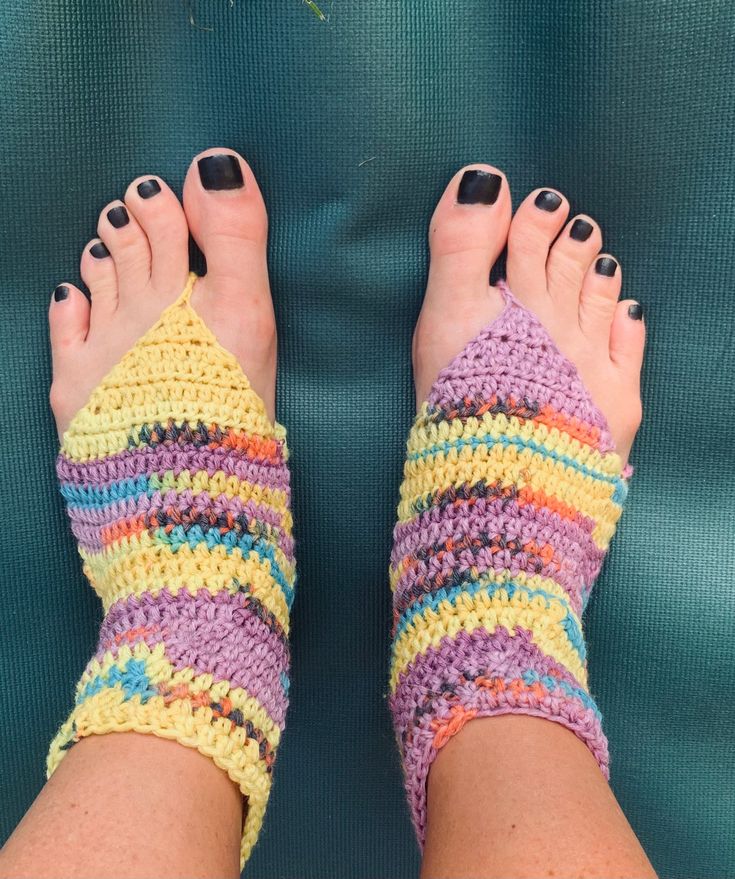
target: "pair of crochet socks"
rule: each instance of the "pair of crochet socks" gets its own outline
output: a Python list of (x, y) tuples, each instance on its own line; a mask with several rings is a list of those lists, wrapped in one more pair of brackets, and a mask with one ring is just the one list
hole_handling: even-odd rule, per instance
[[(244, 864), (257, 838), (270, 790), (273, 765), (287, 710), (289, 678), (289, 617), (295, 577), (285, 430), (272, 422), (234, 357), (220, 346), (190, 304), (194, 275), (184, 292), (100, 383), (63, 437), (57, 470), (86, 573), (106, 611), (97, 650), (78, 684), (75, 708), (53, 741), (47, 766), (51, 774), (69, 748), (85, 736), (132, 730), (174, 740), (209, 757), (236, 782), (247, 802), (240, 856)], [(589, 694), (581, 616), (621, 510), (627, 484), (604, 421), (577, 376), (538, 321), (505, 290), (506, 310), (441, 373), (411, 430), (390, 571), (394, 602), (390, 705), (403, 758), (408, 797), (420, 842), (424, 840), (427, 773), (438, 750), (472, 718), (507, 713), (532, 714), (566, 725), (587, 744), (606, 774), (608, 757), (598, 709)]]

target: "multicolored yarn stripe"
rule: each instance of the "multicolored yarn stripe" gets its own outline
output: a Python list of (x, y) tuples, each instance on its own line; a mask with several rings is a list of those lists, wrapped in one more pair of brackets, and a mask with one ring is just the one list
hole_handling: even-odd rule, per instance
[(199, 750), (230, 775), (247, 799), (241, 854), (244, 864), (256, 840), (270, 791), (273, 764), (284, 725), (289, 690), (289, 618), (295, 575), (285, 430), (268, 419), (263, 402), (251, 388), (236, 359), (224, 350), (188, 302), (197, 276), (191, 275), (185, 291), (101, 382), (65, 433), (56, 467), (87, 576), (103, 602), (105, 613), (97, 651), (78, 684), (75, 708), (52, 743), (47, 766), (51, 775), (68, 749), (85, 736), (127, 730), (154, 734)]
[(543, 717), (565, 725), (587, 744), (607, 777), (609, 758), (599, 710), (588, 692), (586, 653), (581, 617), (621, 512), (630, 471), (623, 472), (604, 418), (592, 402), (573, 365), (563, 357), (540, 322), (516, 301), (504, 283), (505, 310), (443, 370), (416, 418), (409, 437), (390, 571), (393, 600), (393, 637), (389, 701), (404, 765), (407, 792), (418, 839), (423, 845), (426, 817), (426, 785), (429, 769), (439, 749), (472, 718), (511, 713)]

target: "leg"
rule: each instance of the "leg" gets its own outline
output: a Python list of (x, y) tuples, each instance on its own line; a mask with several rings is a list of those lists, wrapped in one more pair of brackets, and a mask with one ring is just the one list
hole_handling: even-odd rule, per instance
[[(422, 879), (445, 877), (566, 877), (604, 877), (608, 879), (655, 879), (655, 873), (589, 749), (564, 727), (536, 717), (506, 715), (472, 721), (440, 751), (429, 775), (427, 836), (422, 869)], [(509, 750), (523, 759), (509, 759)]]
[[(235, 876), (258, 836), (288, 701), (288, 621), (294, 574), (284, 431), (273, 423), (276, 367), (275, 326), (266, 263), (267, 217), (260, 191), (247, 162), (229, 150), (209, 150), (193, 161), (184, 186), (184, 207), (161, 178), (141, 177), (100, 214), (97, 239), (83, 253), (80, 272), (91, 293), (91, 304), (78, 288), (64, 283), (56, 289), (49, 313), (54, 371), (51, 402), (62, 443), (57, 469), (86, 574), (103, 601), (105, 613), (98, 649), (78, 685), (76, 706), (51, 747), (49, 781), (0, 855), (0, 876)], [(203, 279), (189, 279), (188, 238), (190, 231), (206, 256), (208, 271)]]
[[(581, 616), (620, 511), (626, 488), (622, 474), (640, 419), (639, 377), (644, 339), (640, 305), (618, 301), (621, 278), (616, 260), (599, 254), (602, 233), (592, 219), (579, 217), (565, 225), (569, 205), (561, 194), (539, 189), (524, 201), (512, 222), (508, 184), (497, 169), (479, 166), (458, 173), (440, 200), (430, 225), (431, 266), (426, 296), (414, 338), (414, 368), (419, 414), (411, 436), (391, 567), (394, 596), (394, 648), (391, 701), (419, 840), (425, 839), (423, 877), (655, 876), (606, 779), (608, 757), (598, 709), (589, 695)], [(501, 291), (487, 284), (490, 270), (507, 243), (509, 284), (519, 303), (508, 308)]]
[(216, 765), (193, 749), (135, 732), (85, 738), (64, 759), (2, 850), (0, 857), (0, 876), (35, 879), (54, 877), (82, 879), (112, 875), (126, 879), (158, 877), (238, 877), (243, 798), (237, 787)]

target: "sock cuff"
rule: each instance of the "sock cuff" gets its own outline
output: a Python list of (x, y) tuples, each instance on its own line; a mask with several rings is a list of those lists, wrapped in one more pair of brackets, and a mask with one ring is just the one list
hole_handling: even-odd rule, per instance
[(130, 731), (157, 736), (194, 749), (209, 758), (237, 784), (247, 803), (241, 843), (241, 863), (245, 864), (260, 831), (272, 783), (272, 769), (280, 733), (278, 727), (268, 723), (267, 715), (257, 701), (230, 689), (226, 682), (212, 682), (211, 677), (172, 673), (160, 650), (145, 655), (139, 649), (127, 657), (105, 657), (101, 663), (91, 663), (77, 687), (77, 704), (51, 743), (47, 764), (48, 777), (54, 772), (69, 749), (83, 737)]

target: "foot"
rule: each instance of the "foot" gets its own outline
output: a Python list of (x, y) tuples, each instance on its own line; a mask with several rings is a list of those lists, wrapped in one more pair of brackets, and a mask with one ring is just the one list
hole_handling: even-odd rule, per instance
[(185, 179), (183, 205), (160, 177), (144, 176), (132, 181), (122, 200), (113, 201), (102, 210), (97, 227), (98, 236), (87, 244), (81, 258), (81, 276), (90, 291), (91, 301), (74, 285), (65, 282), (55, 289), (49, 312), (53, 375), (50, 399), (60, 437), (77, 411), (84, 406), (96, 385), (183, 291), (189, 271), (188, 241), (190, 232), (206, 257), (208, 274), (197, 282), (190, 302), (220, 342), (237, 359), (273, 421), (275, 403), (276, 331), (266, 263), (267, 215), (261, 194), (248, 163), (232, 150), (214, 148), (196, 156)]
[(613, 257), (600, 253), (602, 237), (598, 224), (585, 214), (568, 219), (569, 203), (561, 193), (547, 189), (534, 190), (512, 216), (510, 190), (502, 172), (487, 165), (472, 165), (456, 174), (440, 199), (430, 224), (431, 263), (425, 301), (415, 329), (413, 349), (414, 371), (418, 406), (426, 399), (440, 371), (487, 325), (503, 311), (501, 291), (489, 284), (490, 270), (507, 243), (507, 284), (520, 302), (540, 319), (562, 353), (574, 363), (591, 397), (605, 416), (621, 459), (626, 462), (641, 419), (640, 376), (645, 338), (642, 309), (634, 300), (618, 300), (621, 287), (621, 268)]

